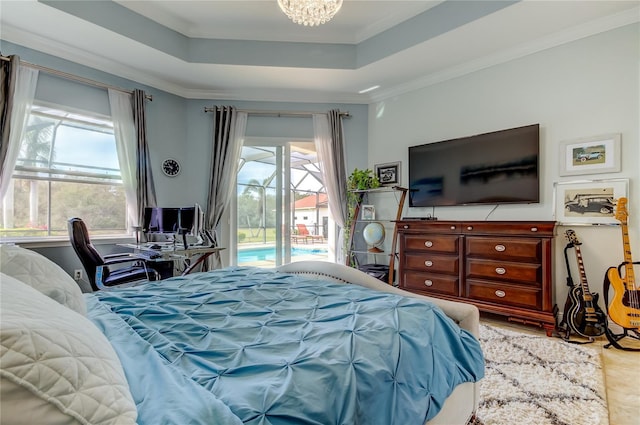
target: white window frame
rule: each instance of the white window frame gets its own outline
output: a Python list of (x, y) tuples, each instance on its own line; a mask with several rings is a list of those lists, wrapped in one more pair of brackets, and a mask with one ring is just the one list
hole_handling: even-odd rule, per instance
[[(18, 161), (12, 174), (12, 179), (17, 178), (29, 180), (35, 180), (53, 182), (55, 181), (88, 184), (119, 186), (123, 185), (119, 169), (103, 168), (109, 172), (103, 173), (93, 173), (84, 171), (64, 170), (55, 168), (56, 162), (50, 162), (47, 168), (21, 166)], [(110, 116), (86, 110), (82, 110), (68, 106), (34, 99), (32, 110), (28, 112), (29, 119), (35, 109), (35, 115), (60, 118), (69, 121), (75, 121), (70, 115), (78, 115), (86, 119), (75, 120), (78, 123), (90, 125), (90, 121), (94, 121), (95, 127), (106, 129), (108, 133), (113, 134), (113, 125)], [(31, 247), (59, 246), (61, 241), (69, 242), (68, 236), (53, 235), (55, 236), (39, 236), (1, 237), (1, 243), (17, 243)], [(125, 199), (125, 231), (111, 234), (102, 234), (92, 235), (92, 240), (103, 240), (107, 243), (117, 243), (121, 241), (129, 241), (134, 235), (127, 233), (126, 212), (127, 203)], [(63, 112), (59, 115), (40, 111), (44, 109), (51, 109)], [(47, 210), (50, 216), (51, 207), (49, 203)], [(56, 164), (65, 166), (63, 162)], [(109, 124), (103, 124), (106, 120)], [(87, 166), (88, 170), (93, 167)]]

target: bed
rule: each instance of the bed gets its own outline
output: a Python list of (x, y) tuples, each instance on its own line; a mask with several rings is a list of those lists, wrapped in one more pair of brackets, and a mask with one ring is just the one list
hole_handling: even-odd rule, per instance
[(467, 424), (477, 407), (477, 383), (484, 375), (484, 361), (478, 341), (479, 314), (476, 307), (405, 293), (357, 270), (326, 262), (298, 262), (271, 269), (234, 267), (83, 295), (75, 283), (61, 268), (38, 254), (15, 246), (0, 246), (1, 312), (0, 422), (4, 424), (294, 424)]

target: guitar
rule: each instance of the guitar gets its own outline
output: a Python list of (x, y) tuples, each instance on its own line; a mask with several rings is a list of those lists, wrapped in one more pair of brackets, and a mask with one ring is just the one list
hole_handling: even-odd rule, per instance
[(570, 329), (579, 335), (587, 338), (599, 336), (605, 333), (607, 326), (607, 319), (606, 314), (598, 307), (598, 294), (590, 292), (580, 249), (581, 243), (572, 229), (565, 232), (566, 237), (573, 246), (575, 250), (580, 276), (580, 285), (575, 285), (570, 289), (565, 308), (565, 319)]
[(626, 329), (640, 330), (640, 291), (636, 288), (635, 283), (634, 271), (629, 240), (629, 236), (627, 224), (626, 198), (621, 198), (617, 201), (616, 210), (616, 219), (621, 222), (622, 233), (623, 237), (624, 264), (625, 274), (624, 278), (620, 277), (619, 268), (611, 267), (607, 270), (607, 276), (614, 291), (614, 295), (608, 308), (609, 317), (617, 324)]

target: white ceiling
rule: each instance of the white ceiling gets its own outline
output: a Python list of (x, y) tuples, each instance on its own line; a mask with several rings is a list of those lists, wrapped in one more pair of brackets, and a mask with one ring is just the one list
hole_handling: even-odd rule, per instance
[[(291, 23), (279, 9), (276, 0), (191, 1), (161, 0), (74, 1), (0, 0), (0, 36), (4, 40), (104, 71), (188, 98), (343, 103), (369, 103), (601, 32), (640, 21), (640, 1), (584, 0), (460, 1), (380, 1), (346, 0), (333, 21), (319, 27), (306, 27)], [(381, 87), (365, 95), (358, 92), (374, 85)], [(468, 14), (477, 16), (465, 20), (462, 15)]]

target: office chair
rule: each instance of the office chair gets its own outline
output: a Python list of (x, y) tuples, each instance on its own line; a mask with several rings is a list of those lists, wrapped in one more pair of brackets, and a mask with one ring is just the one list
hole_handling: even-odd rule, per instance
[[(70, 241), (84, 268), (92, 288), (95, 291), (116, 285), (131, 284), (137, 281), (152, 280), (160, 280), (160, 274), (154, 269), (148, 266), (144, 257), (131, 253), (125, 253), (102, 256), (91, 243), (86, 225), (81, 218), (69, 218), (68, 227)], [(133, 263), (129, 266), (118, 268), (111, 268), (111, 265)], [(101, 270), (101, 277), (97, 280), (95, 274)]]

